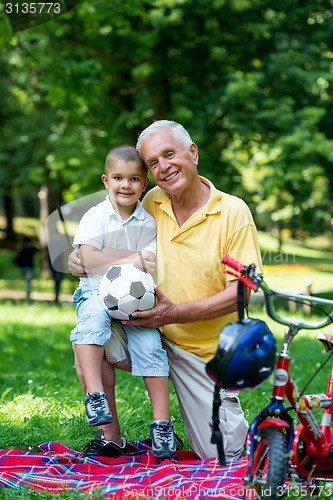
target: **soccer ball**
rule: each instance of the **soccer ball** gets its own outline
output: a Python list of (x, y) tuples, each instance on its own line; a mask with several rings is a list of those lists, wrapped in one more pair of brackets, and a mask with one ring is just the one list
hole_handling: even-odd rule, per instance
[(104, 306), (112, 318), (122, 320), (131, 319), (131, 315), (134, 311), (141, 310), (145, 310), (154, 307), (155, 302), (154, 283), (152, 276), (141, 268), (134, 264), (123, 264), (109, 267), (108, 271), (102, 277), (99, 284), (99, 294)]

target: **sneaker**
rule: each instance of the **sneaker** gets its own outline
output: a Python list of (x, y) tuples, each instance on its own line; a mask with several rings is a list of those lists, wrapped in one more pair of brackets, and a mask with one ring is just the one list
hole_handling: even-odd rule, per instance
[(155, 456), (161, 458), (172, 458), (176, 453), (176, 443), (174, 433), (173, 424), (170, 422), (172, 421), (162, 420), (152, 422), (150, 429), (150, 433), (152, 440), (152, 451)]
[(98, 430), (95, 435), (93, 439), (84, 447), (84, 456), (102, 456), (112, 458), (116, 458), (122, 455), (127, 454), (127, 442), (125, 438), (121, 438), (122, 440), (122, 447), (113, 442), (105, 440), (103, 430)]
[(91, 394), (88, 393), (86, 396), (85, 406), (86, 412), (86, 417), (88, 425), (93, 426), (103, 425), (108, 424), (112, 422), (112, 415), (107, 401), (106, 394), (103, 392), (96, 391)]

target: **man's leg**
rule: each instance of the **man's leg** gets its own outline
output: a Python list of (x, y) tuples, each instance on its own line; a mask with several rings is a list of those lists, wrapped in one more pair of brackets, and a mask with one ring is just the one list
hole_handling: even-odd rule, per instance
[[(164, 340), (163, 342), (168, 354), (170, 369), (170, 377), (174, 385), (177, 395), (181, 412), (184, 422), (188, 439), (193, 450), (200, 458), (209, 458), (218, 456), (216, 445), (210, 443), (211, 437), (212, 407), (213, 400), (214, 384), (205, 372), (206, 362), (194, 355), (176, 347)], [(222, 403), (220, 410), (220, 428), (222, 432), (224, 448), (227, 462), (236, 459), (242, 454), (248, 426), (241, 407), (237, 393), (221, 391)]]

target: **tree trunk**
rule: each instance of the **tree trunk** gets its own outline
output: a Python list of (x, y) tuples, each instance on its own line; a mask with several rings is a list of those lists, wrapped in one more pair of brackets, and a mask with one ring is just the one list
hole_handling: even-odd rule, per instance
[(5, 241), (9, 243), (15, 243), (17, 240), (17, 235), (15, 234), (13, 221), (14, 219), (14, 206), (13, 202), (12, 197), (11, 195), (5, 194), (4, 196), (3, 194), (4, 208), (6, 225), (5, 226), (5, 231), (6, 235), (5, 237)]

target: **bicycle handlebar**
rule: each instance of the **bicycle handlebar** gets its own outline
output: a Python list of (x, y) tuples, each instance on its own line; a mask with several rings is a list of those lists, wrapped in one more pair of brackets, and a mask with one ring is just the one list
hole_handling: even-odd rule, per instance
[[(256, 292), (260, 287), (263, 292), (267, 314), (275, 321), (280, 324), (292, 327), (298, 330), (303, 329), (319, 329), (324, 327), (333, 322), (333, 301), (328, 299), (285, 292), (278, 290), (271, 289), (260, 274), (256, 272), (256, 266), (253, 264), (246, 266), (225, 254), (221, 262), (233, 269), (233, 271), (227, 269), (226, 272), (234, 276), (245, 285)], [(307, 321), (301, 318), (288, 318), (283, 316), (276, 311), (274, 304), (274, 296), (278, 295), (283, 298), (296, 299), (300, 300), (304, 303), (313, 303), (317, 304), (328, 305), (332, 307), (332, 311), (322, 320), (318, 321)]]
[(232, 275), (236, 277), (249, 288), (254, 289), (252, 290), (257, 291), (259, 284), (258, 286), (255, 282), (250, 279), (248, 279), (248, 274), (246, 266), (245, 266), (239, 262), (227, 255), (226, 254), (223, 258), (222, 262), (230, 267), (236, 271), (241, 274), (239, 274), (235, 273), (229, 270), (227, 272)]

